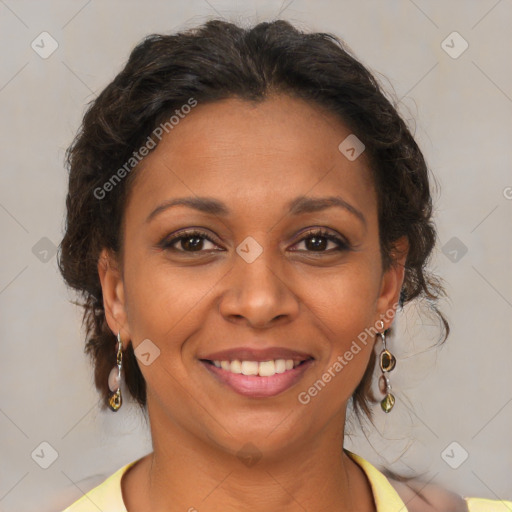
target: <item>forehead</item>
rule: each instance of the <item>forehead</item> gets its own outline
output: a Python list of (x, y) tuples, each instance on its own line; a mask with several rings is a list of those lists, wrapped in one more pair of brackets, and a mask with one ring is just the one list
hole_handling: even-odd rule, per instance
[(279, 208), (299, 195), (310, 196), (341, 195), (346, 201), (358, 204), (358, 208), (371, 214), (375, 201), (372, 179), (364, 153), (354, 161), (348, 160), (337, 147), (351, 132), (338, 117), (318, 105), (285, 95), (274, 95), (262, 102), (255, 103), (233, 98), (206, 104), (199, 104), (164, 136), (154, 151), (144, 158), (139, 166), (130, 196), (129, 207), (146, 211), (160, 201), (183, 196), (214, 196), (233, 206), (233, 210), (245, 214), (249, 210), (260, 213), (262, 203), (269, 210)]

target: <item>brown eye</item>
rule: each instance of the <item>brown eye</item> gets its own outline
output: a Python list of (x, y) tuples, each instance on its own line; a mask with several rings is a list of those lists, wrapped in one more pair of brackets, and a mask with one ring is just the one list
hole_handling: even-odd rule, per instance
[[(305, 242), (306, 252), (327, 252), (347, 250), (349, 247), (348, 243), (342, 239), (325, 230), (309, 231), (306, 236), (301, 239), (298, 243)], [(330, 241), (331, 242), (338, 246), (333, 249), (327, 250), (326, 249)]]
[[(164, 240), (161, 245), (162, 248), (178, 252), (202, 252), (206, 250), (213, 250), (210, 248), (204, 248), (205, 241), (207, 241), (214, 245), (214, 241), (204, 233), (199, 231), (182, 232), (179, 236), (172, 237), (174, 238)], [(181, 249), (174, 246), (181, 246)]]
[[(212, 238), (203, 232), (195, 230), (196, 231), (183, 232), (178, 235), (168, 239), (164, 239), (159, 245), (162, 249), (184, 253), (198, 253), (215, 250), (214, 247), (205, 247), (205, 243), (209, 243), (217, 247), (217, 245)], [(334, 235), (328, 231), (323, 230), (309, 231), (297, 244), (304, 242), (306, 247), (306, 251), (298, 250), (292, 250), (295, 252), (306, 252), (329, 253), (346, 250), (350, 248), (349, 244), (343, 239)], [(328, 248), (329, 243), (335, 244), (335, 248)]]

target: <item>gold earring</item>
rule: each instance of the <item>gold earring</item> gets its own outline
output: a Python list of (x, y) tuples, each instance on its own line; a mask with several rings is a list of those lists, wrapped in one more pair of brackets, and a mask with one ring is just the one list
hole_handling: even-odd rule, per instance
[(117, 340), (117, 345), (116, 349), (117, 353), (116, 362), (117, 364), (112, 369), (109, 375), (108, 380), (108, 384), (109, 388), (113, 393), (109, 399), (109, 405), (112, 411), (118, 411), (122, 404), (121, 387), (122, 354), (122, 344), (121, 340), (120, 331), (118, 331)]
[[(380, 332), (379, 333), (382, 339), (383, 349), (380, 354), (379, 363), (382, 374), (379, 380), (379, 389), (385, 396), (380, 403), (383, 411), (389, 414), (395, 403), (395, 398), (391, 391), (391, 385), (388, 377), (386, 373), (390, 372), (396, 367), (396, 359), (386, 347), (386, 339), (384, 331)], [(380, 329), (384, 329), (384, 324), (382, 320), (379, 321), (381, 325)]]

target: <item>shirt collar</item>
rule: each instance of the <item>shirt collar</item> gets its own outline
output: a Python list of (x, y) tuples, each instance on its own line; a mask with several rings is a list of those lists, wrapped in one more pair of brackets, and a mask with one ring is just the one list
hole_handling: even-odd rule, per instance
[(376, 506), (377, 512), (408, 512), (405, 504), (390, 483), (386, 476), (369, 462), (360, 456), (344, 448), (345, 453), (360, 466), (366, 475), (370, 484)]
[[(344, 448), (344, 452), (355, 462), (359, 465), (367, 477), (371, 487), (376, 506), (377, 512), (408, 512), (404, 503), (385, 475), (369, 462), (362, 457)], [(126, 510), (122, 496), (121, 481), (122, 477), (130, 467), (136, 464), (140, 458), (119, 469), (115, 474), (110, 477), (111, 480), (116, 482), (117, 491), (115, 496), (112, 496), (116, 506), (115, 510), (119, 510), (125, 512)]]

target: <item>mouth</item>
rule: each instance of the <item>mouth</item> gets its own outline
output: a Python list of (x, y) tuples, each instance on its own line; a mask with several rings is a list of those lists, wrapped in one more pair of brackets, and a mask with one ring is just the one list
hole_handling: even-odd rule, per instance
[(287, 390), (297, 383), (314, 362), (314, 358), (308, 355), (304, 358), (295, 356), (288, 359), (281, 358), (255, 361), (256, 360), (226, 359), (199, 359), (202, 364), (215, 379), (237, 393), (247, 397), (260, 398), (275, 396)]
[(281, 374), (293, 369), (300, 365), (305, 363), (308, 359), (303, 360), (283, 359), (278, 359), (258, 362), (260, 361), (245, 360), (243, 361), (237, 359), (233, 360), (201, 360), (234, 374), (242, 374), (248, 376), (253, 375), (263, 377), (269, 377), (277, 374)]

